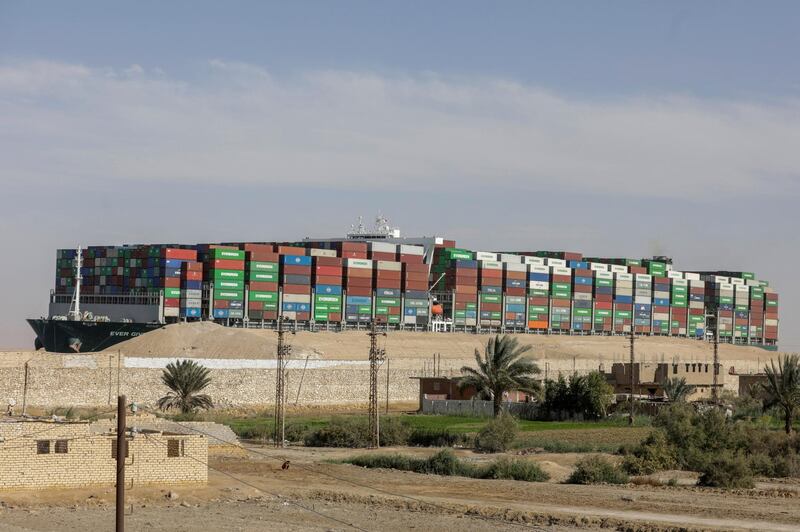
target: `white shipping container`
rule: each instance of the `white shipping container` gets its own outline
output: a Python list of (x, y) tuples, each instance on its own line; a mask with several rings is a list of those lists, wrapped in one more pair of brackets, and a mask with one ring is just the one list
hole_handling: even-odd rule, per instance
[(532, 265), (529, 267), (529, 271), (535, 273), (539, 273), (550, 274), (550, 270), (549, 267), (542, 265)]
[(690, 301), (689, 304), (689, 308), (698, 309), (703, 309), (704, 307), (704, 302), (700, 301)]
[(677, 279), (677, 278), (672, 281), (673, 286), (684, 287), (688, 287), (688, 281), (685, 279)]
[(614, 276), (611, 272), (607, 271), (595, 271), (595, 278), (599, 279), (612, 280)]
[(670, 292), (668, 291), (653, 291), (653, 296), (654, 298), (663, 299), (669, 299), (669, 296)]
[(332, 257), (336, 258), (337, 254), (336, 250), (321, 249), (313, 248), (309, 250), (309, 256), (322, 257)]
[(733, 277), (732, 279), (731, 277), (731, 284), (736, 285), (745, 285), (744, 279), (738, 278)]
[(609, 270), (609, 265), (600, 263), (590, 263), (590, 268), (592, 271), (601, 272), (608, 272)]
[(202, 300), (199, 298), (189, 298), (181, 300), (181, 307), (188, 308), (200, 308), (202, 305)]
[(640, 295), (636, 295), (634, 299), (634, 303), (639, 304), (649, 304), (652, 302), (652, 298), (649, 296)]
[(497, 270), (502, 270), (503, 264), (495, 260), (480, 260), (479, 263), (480, 268), (486, 269)]
[(532, 289), (537, 289), (544, 290), (548, 289), (549, 285), (549, 283), (544, 281), (529, 281), (529, 288)]
[(617, 282), (623, 282), (621, 281), (628, 282), (632, 282), (633, 280), (633, 274), (627, 273), (616, 273), (615, 275)]
[(701, 281), (700, 275), (696, 273), (688, 272), (684, 272), (684, 278), (691, 281)]
[(590, 293), (574, 293), (573, 295), (573, 299), (577, 301), (591, 301), (592, 299), (592, 294)]
[(499, 261), (506, 263), (510, 263), (521, 264), (523, 261), (520, 255), (501, 253)]
[(613, 264), (615, 265), (610, 265), (610, 270), (614, 273), (628, 274), (628, 267), (623, 265), (617, 265)]
[(198, 289), (185, 289), (181, 291), (181, 297), (185, 299), (202, 298), (202, 290)]
[(380, 242), (370, 242), (370, 248), (372, 252), (389, 253), (396, 253), (397, 249), (397, 245), (392, 243)]
[(565, 267), (557, 266), (556, 267), (552, 267), (552, 274), (557, 275), (572, 275), (572, 270), (573, 269)]
[(760, 286), (760, 281), (755, 280), (751, 279), (748, 279), (744, 281), (747, 286)]
[(566, 267), (568, 262), (562, 259), (549, 258), (545, 258), (546, 263), (548, 266), (561, 267)]
[(283, 303), (310, 303), (311, 299), (311, 295), (301, 294), (283, 294)]
[(166, 317), (178, 317), (179, 315), (179, 308), (177, 307), (164, 307), (163, 311), (163, 315)]
[(424, 255), (424, 248), (420, 246), (410, 245), (402, 245), (402, 243), (399, 247), (399, 253), (407, 255), (415, 255), (419, 256)]
[(637, 282), (652, 282), (652, 276), (647, 274), (635, 274), (635, 278)]
[(398, 271), (402, 271), (402, 263), (393, 261), (382, 261), (378, 260), (380, 261), (376, 261), (376, 268), (379, 270)]
[(498, 261), (498, 257), (496, 253), (477, 251), (475, 254), (475, 260), (482, 261)]
[(668, 272), (667, 273), (667, 277), (671, 279), (683, 279), (683, 272), (674, 271), (670, 271)]
[(505, 269), (506, 271), (521, 272), (527, 272), (528, 266), (524, 264), (518, 263), (504, 263)]
[(526, 264), (533, 265), (546, 266), (545, 259), (541, 257), (529, 256), (523, 256), (523, 262)]
[(282, 316), (286, 318), (286, 319), (293, 320), (297, 319), (297, 312), (295, 311), (282, 311)]
[(345, 267), (350, 268), (369, 269), (373, 269), (373, 261), (366, 259), (358, 259), (347, 258), (345, 261)]
[(776, 319), (766, 319), (764, 320), (765, 326), (778, 326), (778, 320)]
[(669, 320), (669, 313), (653, 313), (653, 320), (660, 320), (665, 321)]

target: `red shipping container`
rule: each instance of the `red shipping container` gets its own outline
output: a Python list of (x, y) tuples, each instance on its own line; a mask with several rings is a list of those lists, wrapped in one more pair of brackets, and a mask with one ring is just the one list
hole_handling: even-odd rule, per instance
[(219, 259), (214, 259), (212, 263), (213, 269), (240, 270), (244, 270), (244, 266), (245, 262), (241, 260)]
[(392, 261), (396, 261), (397, 256), (396, 253), (378, 252), (371, 252), (371, 260)]
[(351, 277), (347, 279), (346, 284), (347, 288), (354, 287), (373, 287), (373, 280), (370, 278)]
[(317, 276), (337, 276), (341, 277), (342, 273), (342, 266), (320, 266), (318, 265), (315, 270)]
[(252, 281), (248, 284), (251, 291), (255, 291), (274, 292), (278, 290), (278, 282), (273, 282)]
[(505, 291), (506, 295), (513, 296), (524, 296), (526, 292), (525, 293), (525, 288), (508, 287)]
[(591, 269), (575, 268), (573, 272), (573, 276), (582, 277), (593, 277), (593, 272)]
[(165, 298), (164, 301), (164, 306), (167, 307), (179, 307), (180, 305), (180, 299), (176, 298)]
[(480, 274), (482, 278), (501, 279), (503, 274), (502, 270), (480, 269)]
[(420, 281), (427, 282), (428, 279), (428, 275), (423, 273), (417, 273), (412, 272), (404, 274), (404, 278), (407, 280), (412, 281)]
[(598, 294), (593, 298), (597, 301), (602, 302), (606, 302), (610, 303), (613, 301), (613, 297), (609, 294)]
[(586, 285), (576, 284), (573, 288), (573, 292), (578, 293), (582, 293), (591, 294), (592, 292), (592, 286), (590, 285)]
[(372, 296), (372, 287), (361, 287), (355, 286), (353, 287), (349, 287), (346, 289), (347, 295), (362, 296)]
[(165, 248), (161, 250), (161, 254), (162, 258), (171, 259), (186, 260), (197, 261), (197, 251), (193, 249), (183, 249), (169, 248)]
[(311, 266), (293, 265), (284, 265), (282, 271), (283, 274), (296, 275), (300, 275), (311, 276)]
[(472, 295), (476, 295), (478, 290), (477, 286), (461, 285), (455, 285), (455, 292), (457, 295), (461, 294)]
[(567, 299), (552, 298), (551, 302), (551, 306), (554, 307), (564, 307), (569, 308), (571, 305), (571, 300)]
[(388, 311), (389, 315), (399, 315), (400, 313), (401, 308), (400, 306), (397, 306), (393, 307), (388, 307)]
[(182, 270), (191, 271), (198, 271), (202, 272), (203, 268), (203, 264), (199, 262), (185, 262), (181, 264), (181, 265)]
[(328, 316), (328, 321), (336, 322), (340, 322), (342, 318), (341, 317), (341, 313), (329, 313)]
[(428, 291), (428, 285), (427, 281), (423, 282), (415, 281), (406, 281), (404, 284), (405, 289), (411, 291)]
[(421, 263), (417, 264), (407, 263), (403, 265), (403, 271), (411, 273), (411, 272), (416, 273), (428, 274), (428, 269), (427, 265)]
[(608, 302), (604, 302), (596, 301), (595, 303), (595, 307), (596, 309), (607, 310), (611, 310), (612, 308), (612, 303)]
[(213, 308), (218, 309), (225, 309), (229, 308), (229, 301), (227, 300), (214, 300), (213, 303)]
[(417, 265), (418, 264), (423, 265), (424, 259), (423, 255), (418, 255), (400, 254), (399, 257), (400, 262)]
[(344, 258), (363, 259), (367, 259), (368, 257), (366, 252), (350, 251), (344, 251), (341, 253), (341, 257)]
[[(629, 266), (629, 272), (633, 274), (647, 274), (647, 270), (645, 267), (637, 266)], [(638, 328), (637, 326), (637, 330), (638, 332)], [(648, 329), (649, 331), (649, 326)]]
[(572, 279), (571, 275), (564, 275), (554, 274), (550, 276), (553, 283), (571, 283)]
[(549, 303), (549, 298), (545, 297), (529, 297), (528, 300), (529, 300), (529, 304), (533, 306), (547, 306)]
[(480, 308), (481, 311), (490, 311), (497, 312), (502, 310), (502, 305), (499, 303), (481, 303)]
[[(263, 253), (268, 254), (274, 254), (275, 250), (274, 244), (247, 243), (243, 245), (243, 250), (247, 252)], [(260, 260), (259, 258), (254, 260)]]
[(343, 263), (342, 259), (337, 257), (315, 257), (314, 260), (316, 266), (321, 266), (342, 267)]
[(371, 279), (373, 275), (371, 269), (359, 268), (347, 268), (344, 275), (348, 278), (366, 278)]
[(302, 256), (306, 255), (306, 249), (302, 247), (288, 246), (277, 246), (277, 253), (280, 255), (289, 255)]
[(202, 272), (198, 271), (186, 271), (182, 272), (181, 279), (195, 281), (202, 280), (203, 276)]
[(327, 285), (342, 286), (343, 280), (342, 276), (317, 276), (314, 284), (323, 285)]
[(286, 294), (310, 294), (311, 289), (310, 285), (295, 285), (287, 284), (283, 286), (283, 292)]
[(169, 288), (180, 288), (181, 283), (181, 279), (176, 277), (165, 277), (167, 278), (163, 278), (163, 283), (164, 287)]
[(383, 280), (395, 280), (399, 282), (401, 278), (401, 272), (397, 271), (381, 270), (376, 270), (376, 276), (375, 274), (376, 279)]
[(277, 253), (271, 252), (250, 252), (246, 254), (248, 262), (254, 261), (259, 262), (272, 262), (276, 263), (280, 261), (280, 257)]
[(342, 251), (357, 251), (366, 252), (368, 249), (368, 244), (365, 242), (342, 242), (338, 243)]

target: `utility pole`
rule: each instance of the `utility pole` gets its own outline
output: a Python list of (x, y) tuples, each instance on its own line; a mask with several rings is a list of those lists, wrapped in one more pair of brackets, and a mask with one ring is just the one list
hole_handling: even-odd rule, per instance
[(635, 332), (632, 325), (632, 328), (630, 334), (630, 410), (629, 425), (633, 425), (634, 421), (635, 407), (634, 395), (635, 385), (635, 381), (636, 381), (634, 372), (635, 362)]
[(389, 410), (389, 400), (390, 402), (389, 395), (390, 373), (390, 362), (388, 356), (386, 359), (387, 370), (386, 371), (386, 397), (385, 412), (388, 416)]
[(713, 380), (712, 389), (712, 400), (715, 405), (718, 401), (718, 380), (719, 358), (718, 354), (719, 340), (719, 311), (717, 308), (716, 313), (716, 322), (713, 347), (713, 371), (712, 376)]
[(123, 395), (118, 396), (117, 421), (116, 463), (116, 532), (124, 532), (125, 483), (125, 458), (127, 445), (126, 436), (126, 397)]
[(24, 416), (26, 415), (27, 397), (28, 384), (29, 374), (29, 363), (27, 360), (24, 364), (24, 374), (23, 391), (22, 414)]
[(370, 338), (370, 350), (369, 354), (370, 368), (370, 387), (369, 410), (369, 429), (371, 440), (370, 446), (373, 448), (378, 448), (380, 444), (379, 437), (378, 385), (378, 372), (380, 364), (385, 360), (385, 349), (378, 348), (378, 336), (386, 336), (386, 333), (377, 333), (375, 323), (373, 319), (368, 335)]
[(285, 436), (285, 404), (286, 400), (285, 379), (285, 372), (286, 362), (291, 352), (291, 346), (284, 342), (284, 336), (286, 332), (283, 328), (283, 319), (278, 318), (277, 327), (278, 342), (277, 346), (276, 383), (275, 408), (274, 421), (274, 442), (276, 447), (284, 448)]

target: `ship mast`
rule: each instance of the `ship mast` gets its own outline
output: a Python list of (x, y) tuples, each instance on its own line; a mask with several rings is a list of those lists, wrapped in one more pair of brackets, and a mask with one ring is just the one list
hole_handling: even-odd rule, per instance
[(73, 262), (75, 270), (75, 284), (72, 301), (70, 306), (70, 310), (68, 316), (70, 320), (79, 321), (82, 319), (80, 307), (80, 299), (82, 275), (81, 271), (82, 269), (82, 247), (79, 245), (77, 249), (76, 257)]

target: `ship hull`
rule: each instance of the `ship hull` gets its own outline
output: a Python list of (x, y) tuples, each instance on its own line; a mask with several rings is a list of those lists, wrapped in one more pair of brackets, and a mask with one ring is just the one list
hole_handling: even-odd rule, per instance
[(43, 348), (47, 351), (61, 353), (92, 352), (101, 351), (119, 343), (153, 330), (163, 327), (163, 324), (155, 323), (99, 322), (54, 320), (46, 319), (28, 319), (27, 321), (36, 334), (35, 346), (37, 350)]

